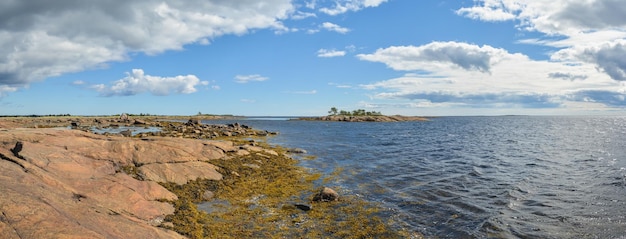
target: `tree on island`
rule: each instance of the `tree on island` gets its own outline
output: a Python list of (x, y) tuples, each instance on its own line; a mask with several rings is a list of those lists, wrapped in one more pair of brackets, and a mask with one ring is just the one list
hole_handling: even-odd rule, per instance
[(352, 112), (343, 110), (339, 110), (335, 107), (332, 107), (329, 112), (329, 116), (338, 116), (336, 115), (343, 116), (382, 116), (381, 112), (371, 111), (367, 111), (363, 109), (353, 110)]

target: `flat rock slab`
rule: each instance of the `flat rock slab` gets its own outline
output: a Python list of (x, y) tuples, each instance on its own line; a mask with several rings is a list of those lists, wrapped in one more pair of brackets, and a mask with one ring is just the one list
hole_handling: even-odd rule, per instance
[[(0, 238), (185, 238), (175, 232), (155, 226), (160, 224), (165, 216), (174, 212), (174, 208), (164, 200), (175, 200), (176, 196), (156, 182), (172, 182), (183, 184), (190, 180), (201, 178), (220, 180), (223, 176), (216, 171), (217, 167), (206, 161), (225, 157), (225, 151), (234, 150), (231, 144), (222, 142), (213, 144), (209, 141), (186, 139), (160, 138), (135, 139), (118, 136), (103, 136), (76, 130), (58, 129), (0, 129), (0, 207)], [(135, 168), (145, 179), (139, 180), (126, 174), (124, 169)], [(21, 150), (15, 150), (16, 143), (21, 141)]]
[(217, 167), (206, 162), (194, 161), (195, 162), (173, 163), (151, 164), (142, 166), (138, 168), (144, 179), (157, 182), (172, 182), (181, 185), (185, 184), (190, 181), (198, 179), (198, 178), (214, 180), (222, 180), (222, 175), (216, 171)]

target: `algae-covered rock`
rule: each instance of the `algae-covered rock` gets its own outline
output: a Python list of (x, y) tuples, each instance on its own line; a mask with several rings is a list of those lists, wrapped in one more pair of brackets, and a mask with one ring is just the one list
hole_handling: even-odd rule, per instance
[(339, 197), (338, 193), (334, 190), (330, 188), (326, 187), (324, 187), (316, 194), (315, 194), (312, 200), (313, 201), (319, 202), (320, 201), (324, 202), (337, 201)]

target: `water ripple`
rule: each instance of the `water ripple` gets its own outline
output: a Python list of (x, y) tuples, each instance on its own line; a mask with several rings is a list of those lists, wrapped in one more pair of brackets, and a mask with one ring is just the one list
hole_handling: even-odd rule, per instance
[(253, 127), (281, 132), (273, 141), (287, 146), (304, 148), (319, 158), (302, 163), (306, 166), (324, 172), (330, 172), (337, 168), (343, 168), (345, 172), (336, 183), (367, 199), (383, 203), (398, 220), (404, 220), (411, 229), (435, 238), (618, 238), (626, 236), (626, 148), (626, 117), (452, 117), (436, 118), (429, 122), (375, 123), (299, 122), (295, 121), (271, 122), (256, 121), (250, 123)]

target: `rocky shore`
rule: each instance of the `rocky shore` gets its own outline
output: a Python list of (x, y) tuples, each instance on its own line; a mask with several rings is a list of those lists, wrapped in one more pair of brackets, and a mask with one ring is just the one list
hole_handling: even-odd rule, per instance
[(395, 115), (391, 116), (380, 115), (370, 116), (357, 116), (335, 115), (330, 116), (310, 117), (299, 118), (299, 120), (320, 121), (332, 121), (355, 122), (393, 122), (414, 121), (428, 121), (429, 119), (425, 117)]
[[(332, 190), (332, 196), (318, 194), (330, 189), (319, 190), (316, 184), (323, 177), (297, 166), (297, 161), (290, 157), (288, 150), (265, 144), (260, 137), (275, 134), (238, 124), (224, 125), (203, 125), (197, 118), (175, 119), (106, 117), (52, 118), (0, 118), (0, 209), (0, 238), (227, 238), (296, 237), (358, 238), (382, 237), (391, 238), (419, 237), (387, 223), (377, 217), (378, 207), (349, 196), (340, 196)], [(159, 131), (147, 133), (94, 133), (89, 129), (109, 127), (159, 127)], [(214, 209), (210, 212), (198, 210), (198, 203), (209, 203)]]

